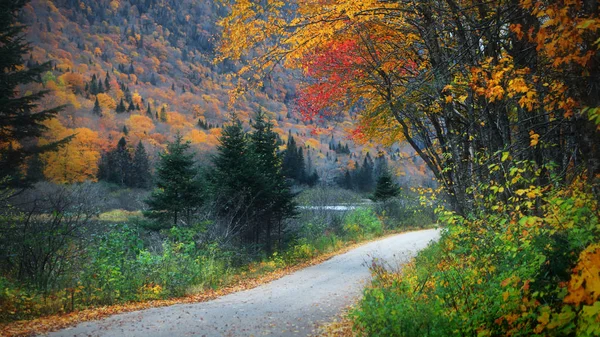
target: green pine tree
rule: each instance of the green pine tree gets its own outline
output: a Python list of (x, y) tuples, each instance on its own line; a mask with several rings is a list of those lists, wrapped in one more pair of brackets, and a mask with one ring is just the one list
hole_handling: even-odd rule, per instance
[(257, 171), (255, 157), (251, 155), (248, 136), (244, 131), (242, 125), (237, 116), (232, 115), (230, 124), (224, 126), (217, 148), (217, 153), (212, 159), (213, 167), (209, 174), (209, 179), (216, 202), (218, 214), (223, 217), (229, 217), (239, 230), (243, 240), (251, 243), (255, 240), (255, 233), (252, 223), (252, 207), (255, 198), (254, 194), (260, 184), (256, 176)]
[(18, 13), (28, 1), (4, 1), (0, 8), (0, 135), (0, 139), (4, 142), (17, 143), (21, 146), (5, 146), (0, 148), (0, 188), (29, 185), (21, 170), (23, 165), (31, 156), (55, 149), (71, 138), (66, 138), (60, 141), (42, 146), (33, 140), (42, 135), (46, 128), (42, 123), (47, 120), (53, 118), (63, 107), (57, 107), (36, 111), (37, 102), (49, 91), (39, 91), (32, 94), (21, 94), (26, 91), (19, 90), (18, 86), (40, 80), (41, 75), (51, 69), (50, 62), (25, 68), (21, 66), (24, 64), (23, 55), (28, 54), (32, 48), (23, 38), (26, 27), (18, 23), (17, 18)]
[(96, 97), (94, 105), (93, 112), (95, 115), (100, 116), (102, 115), (102, 110), (99, 103), (98, 98)]
[(150, 169), (150, 164), (147, 153), (144, 146), (141, 140), (138, 144), (134, 153), (132, 167), (132, 187), (141, 188), (148, 188), (151, 186), (152, 180)]
[(293, 201), (293, 196), (282, 172), (282, 159), (278, 152), (278, 145), (277, 133), (273, 131), (273, 124), (267, 120), (263, 111), (259, 110), (254, 123), (252, 123), (253, 132), (250, 136), (252, 154), (255, 156), (257, 162), (255, 167), (259, 170), (256, 173), (259, 182), (258, 189), (255, 193), (257, 200), (255, 210), (255, 215), (259, 221), (260, 226), (255, 226), (255, 234), (257, 238), (264, 230), (265, 238), (265, 248), (268, 255), (272, 250), (272, 233), (274, 224), (279, 224), (278, 235), (281, 236), (281, 226), (282, 220), (295, 214), (295, 205)]
[(121, 99), (115, 110), (118, 113), (122, 113), (126, 112), (126, 109), (123, 98), (121, 98)]
[(189, 151), (191, 143), (183, 141), (182, 136), (178, 134), (173, 142), (168, 144), (166, 152), (162, 153), (158, 164), (156, 168), (156, 187), (149, 198), (145, 201), (149, 207), (148, 211), (144, 212), (144, 215), (152, 219), (158, 220), (159, 224), (165, 227), (169, 224), (174, 225), (180, 225), (182, 222), (187, 225), (192, 225), (194, 218), (203, 202), (203, 188), (198, 174), (198, 170), (195, 165), (194, 154)]
[(372, 191), (374, 183), (373, 176), (373, 161), (371, 158), (369, 153), (367, 153), (359, 170), (357, 174), (357, 179), (356, 179), (359, 191), (363, 192), (367, 192)]
[(385, 170), (380, 176), (377, 181), (376, 189), (372, 198), (375, 201), (380, 201), (384, 202), (392, 198), (397, 197), (400, 193), (400, 189), (398, 185), (394, 183), (391, 175)]

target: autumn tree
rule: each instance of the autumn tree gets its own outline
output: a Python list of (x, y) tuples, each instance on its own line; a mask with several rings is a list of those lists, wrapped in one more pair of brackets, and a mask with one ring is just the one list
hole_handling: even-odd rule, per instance
[(101, 156), (100, 152), (101, 142), (98, 133), (88, 128), (80, 128), (72, 129), (64, 127), (57, 119), (51, 119), (44, 123), (48, 129), (39, 140), (39, 145), (52, 144), (62, 139), (69, 138), (70, 141), (56, 150), (40, 154), (40, 158), (43, 162), (44, 174), (48, 180), (58, 183), (66, 183), (83, 182), (88, 180), (95, 181), (98, 169), (98, 163)]
[[(507, 162), (532, 161), (543, 173), (535, 178), (540, 186), (568, 181), (570, 172), (587, 169), (589, 179), (595, 179), (600, 169), (599, 134), (595, 129), (600, 121), (597, 97), (600, 89), (597, 82), (599, 66), (596, 42), (599, 36), (597, 7), (585, 1), (524, 1), (479, 3), (431, 0), (418, 2), (335, 1), (325, 6), (321, 2), (308, 1), (289, 6), (273, 1), (249, 4), (243, 1), (234, 2), (230, 15), (222, 21), (224, 29), (220, 56), (237, 59), (246, 54), (257, 55), (239, 72), (264, 74), (279, 64), (303, 70), (307, 80), (297, 104), (306, 117), (336, 114), (360, 106), (359, 126), (352, 135), (359, 141), (371, 139), (388, 145), (397, 141), (406, 141), (422, 159), (446, 192), (448, 200), (459, 213), (466, 213), (473, 205), (480, 182), (508, 183), (500, 167)], [(569, 132), (573, 128), (586, 130), (581, 137)], [(511, 198), (511, 191), (503, 190), (503, 198)]]

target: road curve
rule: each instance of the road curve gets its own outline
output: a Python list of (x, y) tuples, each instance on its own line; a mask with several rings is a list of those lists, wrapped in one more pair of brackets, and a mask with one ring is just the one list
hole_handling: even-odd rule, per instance
[(320, 324), (332, 320), (343, 308), (352, 303), (360, 296), (365, 283), (370, 277), (368, 266), (374, 257), (393, 265), (400, 265), (430, 242), (439, 238), (439, 230), (431, 229), (400, 234), (367, 244), (317, 265), (312, 266), (253, 289), (230, 294), (211, 301), (193, 304), (181, 304), (115, 315), (99, 321), (85, 322), (71, 328), (48, 334), (48, 336), (104, 336), (108, 337), (127, 336), (153, 337), (166, 336), (171, 337), (190, 336), (310, 336)]

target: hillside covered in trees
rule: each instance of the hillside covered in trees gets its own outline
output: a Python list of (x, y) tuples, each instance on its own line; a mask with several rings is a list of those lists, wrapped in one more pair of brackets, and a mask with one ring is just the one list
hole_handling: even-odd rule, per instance
[(274, 129), (280, 137), (282, 146), (293, 136), (305, 159), (311, 161), (308, 176), (315, 174), (330, 182), (361, 165), (368, 151), (372, 157), (383, 153), (394, 162), (400, 157), (407, 159), (393, 166), (409, 179), (428, 179), (422, 160), (411, 158), (412, 152), (400, 143), (393, 148), (377, 147), (373, 144), (357, 143), (348, 138), (348, 130), (353, 128), (351, 114), (326, 121), (306, 118), (299, 113), (297, 87), (300, 80), (295, 72), (280, 70), (272, 72), (258, 90), (246, 91), (237, 99), (233, 99), (236, 87), (252, 78), (234, 76), (244, 65), (244, 61), (215, 60), (222, 30), (218, 23), (229, 11), (226, 4), (215, 1), (73, 1), (35, 0), (28, 3), (19, 15), (19, 21), (27, 26), (26, 37), (32, 48), (25, 58), (27, 67), (50, 61), (52, 67), (41, 75), (41, 83), (22, 90), (48, 89), (54, 93), (41, 100), (41, 106), (65, 106), (56, 119), (47, 122), (48, 130), (38, 141), (45, 144), (74, 134), (73, 140), (59, 151), (36, 158), (32, 165), (31, 174), (54, 182), (66, 183), (101, 179), (132, 187), (144, 187), (146, 182), (126, 182), (125, 178), (106, 172), (105, 164), (109, 163), (108, 154), (122, 148), (131, 153), (141, 144), (152, 163), (158, 158), (158, 153), (166, 148), (166, 143), (178, 133), (191, 143), (201, 157), (214, 150), (219, 136), (230, 112), (236, 112), (248, 129), (252, 115), (260, 108), (274, 121)]

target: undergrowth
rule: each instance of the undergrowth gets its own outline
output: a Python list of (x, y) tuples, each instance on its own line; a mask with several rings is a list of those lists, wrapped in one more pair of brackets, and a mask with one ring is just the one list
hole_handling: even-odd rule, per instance
[(351, 315), (356, 334), (369, 336), (600, 336), (600, 229), (598, 201), (583, 182), (575, 182), (571, 187), (555, 190), (533, 186), (513, 190), (513, 195), (507, 200), (497, 198), (504, 190), (494, 186), (481, 195), (481, 212), (462, 217), (450, 212), (441, 212), (440, 225), (445, 227), (439, 241), (420, 252), (416, 258), (399, 272), (391, 272), (379, 267), (373, 269), (374, 278), (371, 286), (365, 290), (364, 297)]
[(9, 322), (75, 311), (93, 307), (143, 301), (168, 299), (200, 293), (208, 289), (217, 289), (228, 285), (240, 279), (249, 279), (310, 260), (321, 255), (337, 251), (350, 244), (374, 238), (384, 234), (384, 218), (370, 209), (356, 209), (345, 216), (339, 230), (331, 230), (325, 225), (307, 224), (299, 237), (282, 250), (262, 259), (239, 266), (234, 261), (237, 252), (221, 248), (216, 244), (199, 244), (196, 239), (199, 228), (172, 228), (164, 233), (167, 237), (160, 250), (152, 250), (145, 247), (141, 228), (133, 224), (112, 225), (111, 229), (95, 235), (88, 243), (81, 256), (71, 258), (72, 270), (64, 270), (59, 284), (49, 291), (42, 292), (35, 288), (15, 283), (4, 277), (0, 278), (0, 322)]

